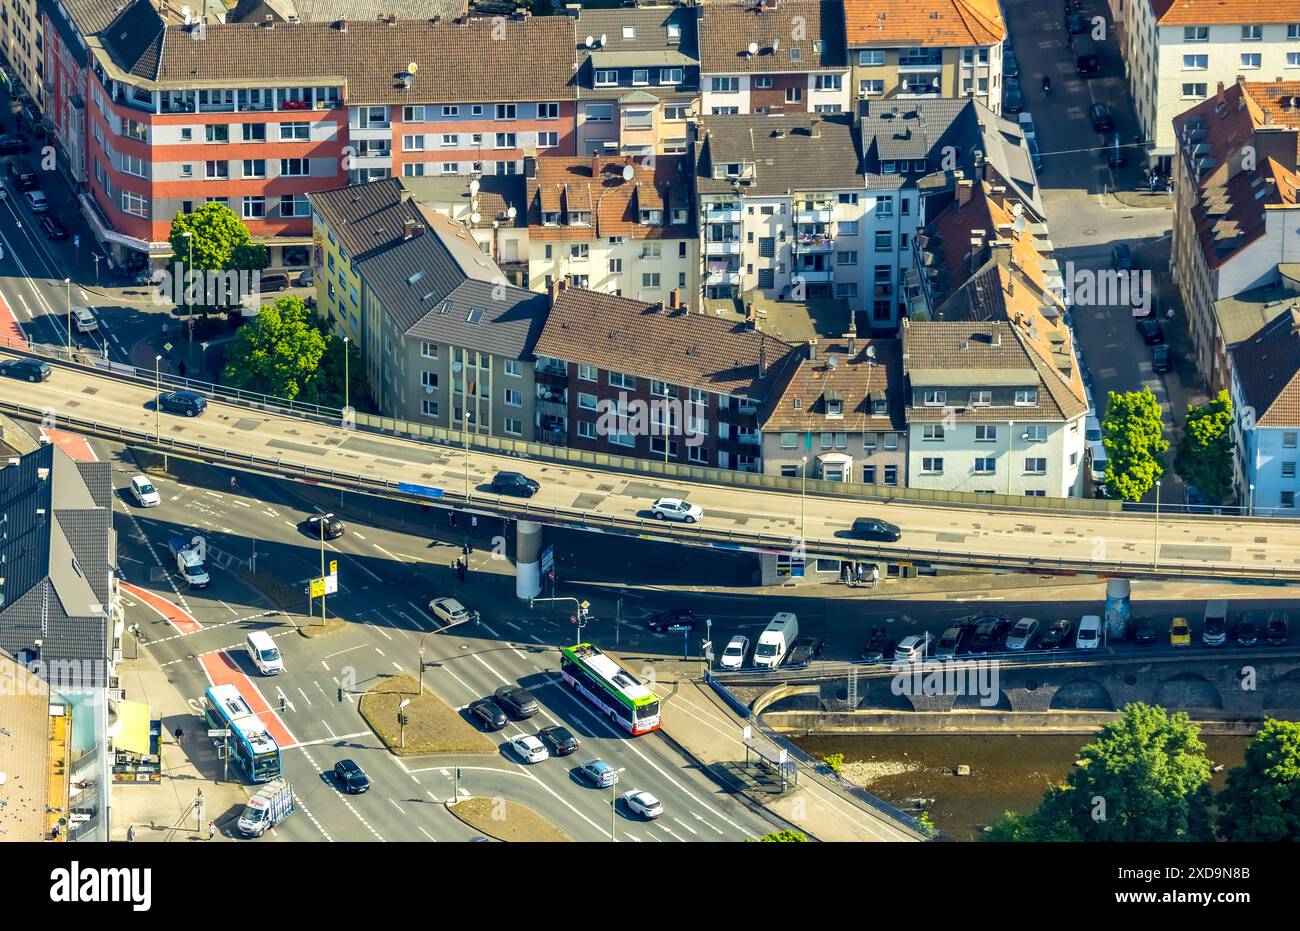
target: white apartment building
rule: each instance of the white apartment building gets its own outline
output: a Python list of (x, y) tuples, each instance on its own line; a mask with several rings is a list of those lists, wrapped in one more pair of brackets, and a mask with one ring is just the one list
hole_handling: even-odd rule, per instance
[(1232, 350), (1231, 396), (1234, 410), (1235, 478), (1239, 503), (1262, 515), (1291, 516), (1296, 514), (1300, 456), (1300, 309), (1293, 307)]
[(1150, 162), (1167, 171), (1177, 146), (1172, 123), (1175, 116), (1216, 93), (1217, 86), (1234, 82), (1240, 77), (1252, 83), (1300, 79), (1300, 4), (1262, 4), (1239, 0), (1221, 0), (1212, 4), (1193, 0), (1129, 0), (1123, 16), (1123, 50), (1131, 93)]

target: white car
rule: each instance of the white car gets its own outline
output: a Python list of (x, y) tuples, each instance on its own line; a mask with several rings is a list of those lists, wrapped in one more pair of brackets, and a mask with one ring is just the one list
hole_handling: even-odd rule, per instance
[(73, 307), (73, 314), (76, 328), (79, 333), (86, 333), (98, 330), (97, 321), (89, 308), (82, 306)]
[(530, 764), (541, 762), (549, 757), (549, 751), (542, 741), (534, 735), (524, 735), (512, 739), (511, 747), (515, 754), (524, 762)]
[(928, 645), (928, 636), (924, 638), (916, 635), (910, 635), (900, 640), (895, 650), (894, 661), (911, 663), (925, 658)]
[(633, 789), (623, 794), (622, 798), (628, 810), (647, 820), (652, 820), (659, 817), (664, 813), (662, 803), (650, 793), (643, 790)]
[(1035, 618), (1024, 617), (1019, 620), (1008, 634), (1006, 638), (1006, 649), (1013, 651), (1025, 650), (1037, 634), (1040, 624)]
[(703, 517), (703, 509), (682, 499), (670, 498), (659, 498), (652, 504), (652, 513), (656, 519), (681, 521), (688, 523), (695, 523)]
[(1086, 615), (1081, 618), (1076, 637), (1076, 648), (1081, 649), (1095, 649), (1099, 647), (1101, 642), (1101, 627), (1102, 621), (1099, 615)]
[(457, 599), (449, 598), (434, 598), (429, 603), (429, 609), (438, 619), (450, 623), (459, 623), (469, 619), (469, 612)]
[(736, 635), (731, 638), (723, 652), (720, 661), (721, 668), (736, 669), (743, 667), (749, 647), (749, 639), (743, 635)]
[(146, 508), (161, 505), (161, 499), (160, 494), (147, 477), (137, 474), (130, 479), (129, 487), (132, 494), (140, 506)]
[(41, 213), (50, 211), (50, 204), (44, 193), (38, 190), (30, 190), (25, 192), (25, 197), (28, 203), (29, 207), (33, 213)]

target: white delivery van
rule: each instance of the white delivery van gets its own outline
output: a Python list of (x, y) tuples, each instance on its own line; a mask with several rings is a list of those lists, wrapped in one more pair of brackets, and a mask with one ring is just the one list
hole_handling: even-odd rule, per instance
[(247, 635), (245, 646), (248, 653), (254, 664), (263, 675), (274, 675), (284, 671), (284, 664), (278, 649), (269, 634), (264, 631), (253, 631)]
[(796, 615), (789, 612), (778, 612), (769, 623), (758, 639), (754, 651), (754, 666), (764, 668), (774, 668), (780, 664), (797, 638), (799, 629)]

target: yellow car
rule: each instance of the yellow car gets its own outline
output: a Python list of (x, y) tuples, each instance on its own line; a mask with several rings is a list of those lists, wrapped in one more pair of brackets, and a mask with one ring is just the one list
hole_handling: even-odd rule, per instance
[(1172, 646), (1190, 646), (1191, 642), (1191, 630), (1189, 622), (1185, 617), (1177, 617), (1172, 620), (1170, 628), (1170, 642)]

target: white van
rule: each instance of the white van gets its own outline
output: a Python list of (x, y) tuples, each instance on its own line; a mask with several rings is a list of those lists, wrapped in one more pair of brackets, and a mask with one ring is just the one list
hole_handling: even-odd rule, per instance
[(796, 615), (789, 612), (777, 612), (757, 641), (754, 651), (754, 663), (756, 667), (774, 668), (780, 664), (797, 638), (799, 629)]
[(273, 675), (283, 672), (285, 668), (281, 656), (270, 635), (264, 631), (252, 631), (246, 638), (245, 647), (254, 664), (262, 675)]

